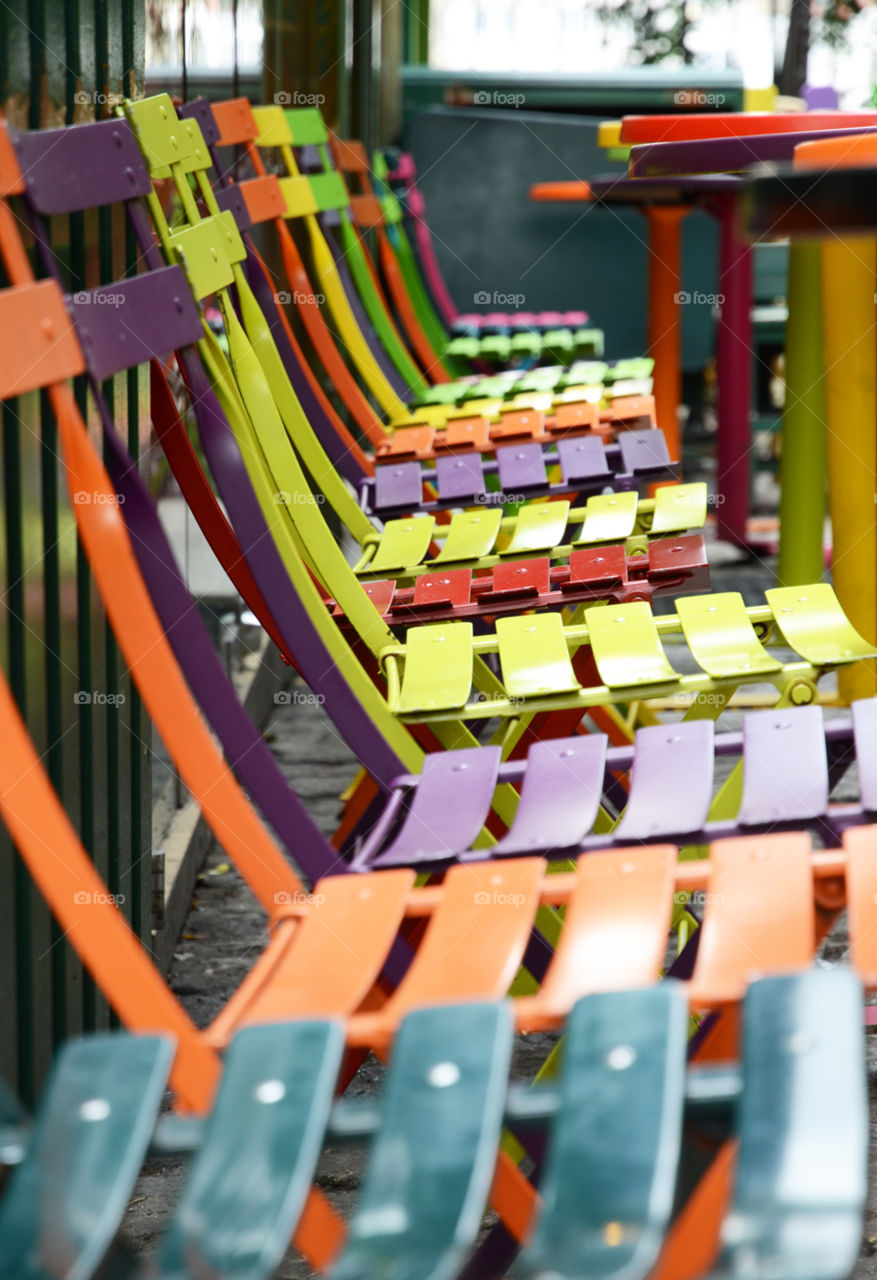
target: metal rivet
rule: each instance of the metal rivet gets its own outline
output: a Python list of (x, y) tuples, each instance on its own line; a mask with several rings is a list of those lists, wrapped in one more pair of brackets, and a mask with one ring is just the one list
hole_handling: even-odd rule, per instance
[(86, 1122), (98, 1122), (106, 1119), (109, 1115), (111, 1110), (109, 1102), (106, 1099), (100, 1098), (84, 1101), (79, 1108), (79, 1115), (82, 1120)]
[(610, 1050), (605, 1059), (607, 1067), (612, 1070), (620, 1071), (628, 1069), (635, 1063), (637, 1055), (635, 1049), (629, 1045), (619, 1045)]
[(621, 874), (627, 875), (633, 873), (636, 868), (636, 863), (628, 861), (621, 864), (620, 869)]
[(467, 771), (469, 767), (467, 764), (464, 763), (454, 764), (452, 771), (456, 772), (460, 772)]
[(787, 1041), (787, 1046), (789, 1053), (799, 1056), (809, 1052), (816, 1046), (816, 1038), (811, 1034), (804, 1031), (799, 1031), (792, 1034)]
[(257, 1101), (266, 1105), (271, 1105), (281, 1100), (286, 1094), (286, 1087), (280, 1079), (272, 1079), (262, 1082), (256, 1086), (253, 1092)]
[(605, 1244), (609, 1247), (617, 1247), (623, 1242), (623, 1229), (620, 1223), (616, 1221), (605, 1223), (603, 1231)]
[(41, 330), (46, 338), (50, 338), (54, 336), (54, 327), (52, 321), (46, 317), (41, 323)]
[(456, 1063), (445, 1061), (434, 1065), (427, 1074), (427, 1081), (433, 1088), (445, 1088), (455, 1085), (460, 1079), (460, 1070)]

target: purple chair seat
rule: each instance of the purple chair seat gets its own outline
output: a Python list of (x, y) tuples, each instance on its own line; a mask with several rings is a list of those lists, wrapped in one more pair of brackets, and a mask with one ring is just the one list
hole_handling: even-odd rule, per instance
[[(493, 754), (481, 769), (467, 756), (467, 770), (454, 772), (446, 755), (431, 769), (429, 789), (407, 774), (396, 780), (383, 818), (355, 855), (356, 870), (412, 864), (424, 868), (454, 861), (533, 854), (564, 859), (591, 850), (643, 842), (702, 843), (734, 835), (790, 827), (812, 828), (829, 845), (838, 843), (846, 827), (871, 821), (877, 802), (877, 697), (853, 704), (852, 722), (824, 724), (821, 707), (808, 706), (746, 714), (742, 732), (714, 735), (713, 723), (704, 719), (639, 729), (633, 746), (611, 747), (603, 734), (585, 735), (533, 745), (526, 760), (503, 763), (493, 774)], [(493, 791), (487, 775), (521, 789), (521, 798), (512, 828), (490, 850), (473, 848), (472, 838), (453, 847), (449, 832), (480, 832), (488, 817)], [(710, 820), (717, 758), (742, 757), (743, 784), (741, 801), (735, 819)], [(593, 831), (600, 802), (615, 804), (620, 774), (630, 774), (630, 789), (618, 821), (610, 833)], [(855, 756), (860, 782), (860, 803), (829, 803), (830, 793)]]

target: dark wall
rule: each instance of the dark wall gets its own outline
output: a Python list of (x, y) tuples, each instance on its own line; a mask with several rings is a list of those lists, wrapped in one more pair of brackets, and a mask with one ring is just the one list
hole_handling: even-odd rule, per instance
[[(440, 106), (429, 108), (408, 121), (404, 143), (414, 155), (439, 261), (455, 301), (461, 310), (491, 310), (475, 301), (477, 294), (522, 295), (525, 309), (585, 309), (606, 334), (608, 351), (613, 357), (643, 353), (646, 341), (646, 221), (639, 212), (570, 204), (536, 204), (528, 198), (532, 182), (588, 178), (624, 167), (608, 163), (597, 145), (598, 118), (549, 112)], [(717, 231), (709, 216), (696, 212), (686, 221), (684, 236), (683, 289), (707, 294), (716, 292)], [(684, 367), (701, 368), (713, 348), (713, 325), (709, 306), (692, 304), (683, 308)]]

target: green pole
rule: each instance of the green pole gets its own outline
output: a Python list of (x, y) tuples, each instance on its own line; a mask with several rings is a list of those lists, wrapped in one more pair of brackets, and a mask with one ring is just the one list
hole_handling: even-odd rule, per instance
[(788, 291), (788, 316), (785, 347), (786, 397), (782, 423), (782, 446), (778, 580), (782, 586), (821, 581), (824, 572), (823, 531), (825, 515), (827, 462), (826, 447), (824, 365), (822, 327), (820, 247), (815, 243), (792, 243), (789, 256)]

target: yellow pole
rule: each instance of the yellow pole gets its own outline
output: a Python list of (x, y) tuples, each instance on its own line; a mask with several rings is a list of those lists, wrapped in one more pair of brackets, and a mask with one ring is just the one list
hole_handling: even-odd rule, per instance
[[(833, 580), (836, 593), (851, 622), (868, 641), (877, 642), (877, 337), (875, 333), (875, 279), (877, 275), (877, 241), (866, 236), (843, 239), (830, 238), (822, 244), (822, 290), (826, 376), (825, 381), (830, 512), (833, 540)], [(839, 672), (839, 693), (844, 702), (877, 695), (877, 663), (870, 661)]]

